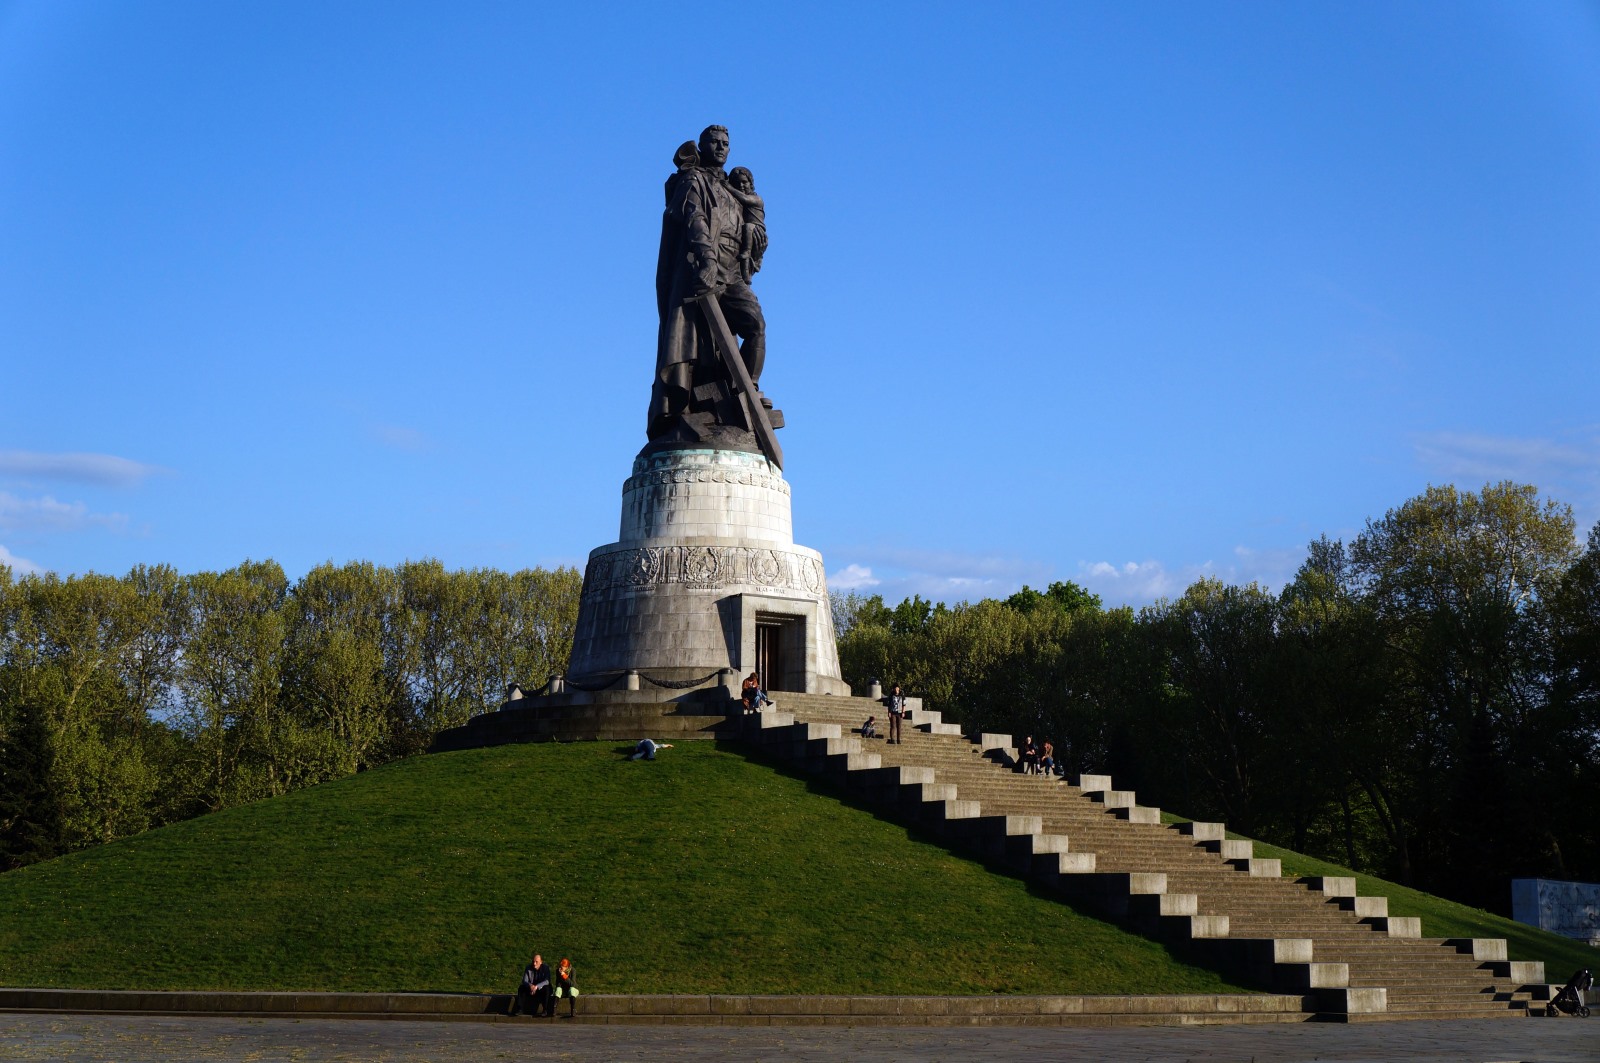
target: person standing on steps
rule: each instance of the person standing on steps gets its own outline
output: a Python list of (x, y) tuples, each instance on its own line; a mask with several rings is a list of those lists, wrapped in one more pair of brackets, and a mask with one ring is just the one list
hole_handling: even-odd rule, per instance
[(905, 698), (899, 684), (895, 683), (885, 701), (888, 709), (888, 734), (887, 743), (892, 744), (902, 744), (902, 726), (905, 710)]

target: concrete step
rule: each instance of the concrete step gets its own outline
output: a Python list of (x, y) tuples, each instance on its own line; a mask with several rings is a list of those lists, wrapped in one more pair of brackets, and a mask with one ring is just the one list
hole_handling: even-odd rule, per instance
[(1300, 995), (1061, 996), (966, 996), (932, 997), (889, 996), (631, 995), (597, 994), (579, 996), (572, 1020), (558, 1001), (557, 1019), (507, 1017), (512, 997), (500, 994), (154, 992), (0, 989), (0, 1011), (176, 1015), (202, 1014), (264, 1017), (386, 1019), (523, 1023), (754, 1025), (1030, 1025), (1093, 1026), (1290, 1022), (1306, 1020)]
[[(1358, 898), (1353, 879), (1284, 880), (1277, 860), (1257, 858), (1251, 842), (1227, 838), (1224, 824), (1160, 825), (1158, 811), (1138, 804), (1136, 793), (1117, 790), (1108, 776), (1085, 775), (1068, 780), (1016, 772), (1012, 736), (987, 735), (965, 740), (957, 725), (924, 713), (900, 744), (866, 741), (859, 748), (876, 754), (880, 772), (901, 772), (901, 782), (891, 781), (904, 813), (947, 825), (952, 837), (1086, 900), (1194, 937), (1209, 938), (1235, 953), (1275, 941), (1304, 940), (1301, 948), (1267, 950), (1268, 961), (1289, 974), (1313, 956), (1317, 965), (1348, 971), (1349, 993), (1317, 990), (1342, 1013), (1382, 1010), (1385, 994), (1366, 987), (1395, 987), (1395, 1006), (1455, 1006), (1481, 1014), (1505, 1007), (1515, 985), (1494, 982), (1482, 965), (1498, 962), (1517, 975), (1489, 943), (1468, 943), (1461, 950), (1421, 941), (1419, 921), (1390, 915), (1381, 898)], [(807, 696), (787, 699), (786, 707), (811, 724), (839, 727), (844, 742), (866, 713), (848, 701)], [(843, 767), (860, 753), (826, 741), (818, 749)], [(863, 780), (881, 787), (878, 776), (857, 772)], [(918, 770), (914, 786), (903, 775)]]

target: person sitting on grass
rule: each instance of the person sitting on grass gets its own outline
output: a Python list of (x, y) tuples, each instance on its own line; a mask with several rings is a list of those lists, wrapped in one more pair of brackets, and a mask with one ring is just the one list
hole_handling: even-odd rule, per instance
[(653, 761), (658, 750), (673, 748), (671, 743), (658, 743), (646, 737), (638, 742), (632, 754), (627, 758), (631, 761), (643, 759)]
[(860, 729), (862, 739), (870, 739), (878, 737), (875, 720), (875, 716), (869, 716)]
[(575, 970), (570, 959), (563, 957), (555, 970), (554, 991), (557, 998), (565, 998), (569, 1004), (569, 1018), (575, 1015), (575, 999), (578, 994), (578, 990), (575, 985)]

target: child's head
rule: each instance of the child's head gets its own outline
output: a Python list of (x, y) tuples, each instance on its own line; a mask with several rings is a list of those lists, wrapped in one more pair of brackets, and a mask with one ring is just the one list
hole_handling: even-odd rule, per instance
[(747, 167), (739, 166), (731, 169), (728, 176), (730, 184), (738, 191), (748, 194), (754, 192), (753, 174)]

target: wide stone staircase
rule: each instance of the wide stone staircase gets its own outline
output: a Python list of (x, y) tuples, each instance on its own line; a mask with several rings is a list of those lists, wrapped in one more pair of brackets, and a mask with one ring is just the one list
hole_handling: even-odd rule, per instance
[(1385, 898), (1358, 896), (1354, 878), (1284, 879), (1278, 860), (1255, 857), (1251, 842), (1229, 839), (1222, 823), (1163, 823), (1159, 810), (1139, 805), (1133, 792), (1116, 790), (1107, 776), (1083, 775), (1068, 780), (1019, 772), (1011, 735), (968, 736), (936, 714), (914, 707), (902, 744), (862, 739), (856, 731), (868, 715), (885, 716), (878, 702), (868, 699), (776, 692), (777, 707), (739, 719), (738, 737), (766, 756), (830, 778), (880, 815), (916, 826), (956, 849), (1039, 883), (1070, 902), (1172, 945), (1184, 957), (1271, 992), (1303, 994), (1306, 1015), (1341, 1021), (1502, 1017), (1542, 1013), (1548, 993), (1542, 963), (1510, 961), (1501, 939), (1423, 939), (1418, 918), (1390, 916)]

